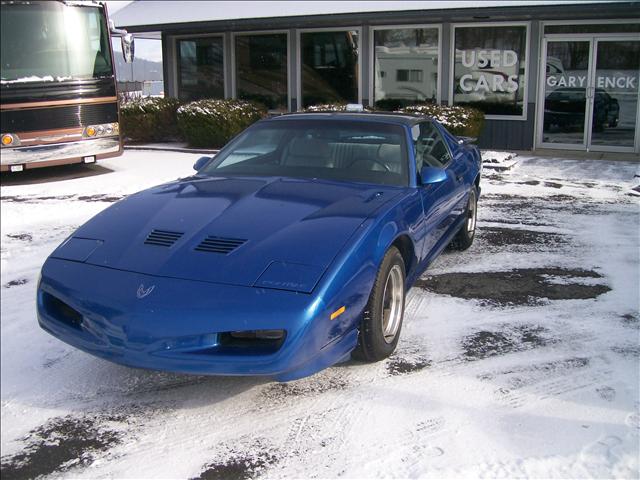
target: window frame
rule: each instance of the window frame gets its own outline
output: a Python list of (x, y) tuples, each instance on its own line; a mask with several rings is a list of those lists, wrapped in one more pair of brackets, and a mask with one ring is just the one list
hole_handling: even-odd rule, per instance
[(621, 32), (599, 33), (545, 33), (545, 27), (550, 26), (568, 26), (591, 25), (607, 25), (628, 24), (640, 24), (640, 19), (632, 19), (612, 18), (614, 19), (594, 20), (549, 20), (540, 22), (540, 36), (541, 40), (548, 37), (556, 35), (559, 36), (563, 35), (566, 36), (578, 36), (582, 35), (587, 36), (593, 36), (595, 35), (616, 37), (617, 36), (623, 37), (638, 34), (638, 32)]
[(291, 111), (292, 100), (291, 77), (291, 59), (290, 36), (290, 31), (281, 29), (282, 30), (261, 30), (253, 31), (231, 32), (231, 58), (230, 62), (231, 68), (231, 78), (230, 95), (232, 99), (237, 99), (237, 75), (236, 52), (236, 38), (243, 36), (277, 35), (286, 34), (287, 56), (286, 64), (287, 62), (287, 111)]
[(225, 35), (222, 33), (208, 33), (202, 34), (189, 35), (191, 34), (173, 36), (173, 43), (175, 59), (176, 59), (174, 73), (175, 98), (180, 98), (180, 67), (179, 41), (185, 40), (205, 38), (209, 38), (213, 37), (222, 39), (223, 65), (223, 90), (224, 98), (229, 98), (229, 87), (226, 73), (228, 69), (229, 60), (226, 54), (227, 47)]
[(443, 24), (400, 24), (396, 25), (379, 25), (371, 26), (369, 30), (369, 61), (370, 69), (369, 76), (368, 95), (370, 107), (376, 104), (374, 96), (375, 88), (375, 31), (379, 30), (426, 29), (437, 29), (438, 33), (438, 65), (437, 72), (438, 78), (436, 84), (436, 104), (441, 104), (442, 100), (442, 94), (443, 82), (442, 75), (443, 63), (442, 59), (443, 57), (442, 36)]
[(525, 88), (523, 94), (523, 111), (521, 115), (507, 115), (485, 114), (485, 119), (490, 120), (500, 120), (527, 121), (529, 92), (531, 80), (530, 78), (531, 66), (531, 21), (520, 21), (510, 22), (480, 22), (452, 23), (450, 35), (449, 93), (448, 104), (454, 106), (455, 80), (455, 65), (456, 55), (455, 34), (457, 28), (511, 27), (525, 27), (525, 70), (524, 74), (525, 82)]
[(363, 93), (362, 76), (363, 71), (362, 52), (363, 47), (362, 26), (347, 26), (345, 27), (307, 28), (296, 30), (296, 103), (297, 111), (302, 111), (305, 107), (303, 106), (302, 89), (302, 48), (301, 38), (303, 33), (326, 32), (336, 32), (357, 31), (359, 40), (358, 49), (358, 98), (357, 103), (362, 104)]

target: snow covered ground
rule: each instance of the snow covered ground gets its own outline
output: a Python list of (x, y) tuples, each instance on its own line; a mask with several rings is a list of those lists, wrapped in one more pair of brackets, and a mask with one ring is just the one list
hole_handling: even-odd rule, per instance
[(475, 244), (467, 252), (445, 252), (409, 293), (401, 342), (392, 358), (374, 365), (349, 362), (296, 382), (281, 384), (258, 378), (223, 378), (180, 375), (123, 368), (72, 349), (39, 329), (35, 318), (34, 297), (39, 268), (49, 253), (80, 224), (121, 197), (142, 188), (189, 174), (198, 154), (132, 151), (94, 166), (36, 172), (3, 178), (1, 192), (1, 421), (2, 479), (42, 476), (77, 478), (215, 478), (456, 477), (598, 477), (638, 478), (640, 474), (639, 313), (640, 197), (633, 191), (636, 163), (518, 157), (520, 163), (506, 176), (486, 170), (479, 212), (479, 229)]

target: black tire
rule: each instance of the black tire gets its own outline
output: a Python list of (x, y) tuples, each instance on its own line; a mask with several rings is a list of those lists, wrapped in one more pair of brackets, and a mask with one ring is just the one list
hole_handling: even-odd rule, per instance
[(468, 203), (465, 212), (465, 221), (451, 243), (451, 246), (455, 249), (463, 251), (467, 249), (472, 245), (475, 235), (477, 219), (477, 192), (475, 186), (470, 191)]
[[(406, 273), (403, 259), (397, 248), (392, 246), (385, 254), (374, 283), (370, 297), (362, 318), (359, 331), (358, 344), (352, 355), (355, 359), (370, 362), (374, 362), (386, 358), (394, 352), (398, 342), (402, 326), (405, 302), (405, 281)], [(393, 305), (387, 305), (387, 316), (385, 317), (383, 302), (389, 301), (389, 293), (388, 286), (396, 293), (391, 295)], [(390, 333), (385, 338), (385, 326), (390, 327), (387, 331), (393, 330), (393, 338)], [(398, 281), (401, 289), (400, 293), (394, 290)], [(397, 325), (393, 326), (389, 325), (389, 320), (396, 320)], [(393, 315), (399, 311), (399, 317)], [(385, 289), (388, 293), (385, 299)]]

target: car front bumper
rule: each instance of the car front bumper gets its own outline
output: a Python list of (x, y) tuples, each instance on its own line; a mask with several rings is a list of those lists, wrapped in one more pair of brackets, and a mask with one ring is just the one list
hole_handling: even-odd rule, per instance
[[(357, 329), (332, 337), (329, 319), (320, 301), (312, 295), (259, 288), (234, 286), (146, 275), (51, 258), (43, 266), (37, 301), (38, 319), (41, 327), (59, 339), (90, 354), (117, 363), (135, 367), (195, 374), (232, 375), (268, 375), (280, 380), (290, 380), (308, 375), (347, 358), (357, 342)], [(232, 349), (219, 344), (222, 332), (265, 330), (286, 330), (285, 340), (277, 350), (269, 351), (251, 347)], [(51, 308), (51, 296), (66, 306)]]

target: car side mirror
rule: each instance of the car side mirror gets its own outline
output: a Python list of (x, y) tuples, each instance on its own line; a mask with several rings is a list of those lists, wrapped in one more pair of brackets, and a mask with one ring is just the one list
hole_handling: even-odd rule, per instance
[(423, 166), (420, 172), (420, 179), (422, 185), (427, 185), (441, 183), (447, 179), (447, 174), (445, 169), (431, 166)]
[(206, 156), (202, 156), (197, 160), (193, 166), (193, 170), (200, 171), (204, 166), (206, 164), (212, 159), (212, 157)]

